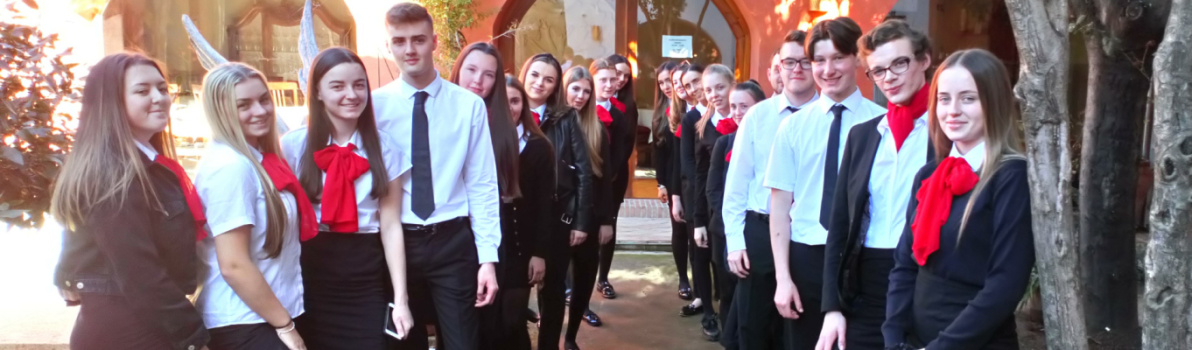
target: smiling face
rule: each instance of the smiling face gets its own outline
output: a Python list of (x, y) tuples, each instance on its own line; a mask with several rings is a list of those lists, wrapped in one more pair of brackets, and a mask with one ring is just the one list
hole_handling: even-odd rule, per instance
[(839, 52), (831, 40), (821, 40), (815, 43), (815, 54), (812, 59), (814, 80), (824, 95), (836, 102), (841, 102), (857, 89), (855, 77), (859, 63), (856, 56)]
[(689, 101), (698, 103), (707, 102), (703, 94), (702, 81), (702, 74), (698, 72), (688, 71), (683, 73), (682, 78), (683, 86)]
[(615, 96), (618, 89), (619, 80), (618, 75), (618, 71), (614, 69), (601, 69), (594, 72), (593, 78), (595, 81), (595, 90), (598, 103), (599, 102), (604, 102)]
[(619, 90), (625, 86), (629, 82), (632, 77), (632, 73), (630, 65), (626, 63), (616, 63), (615, 66), (617, 74), (617, 80), (616, 85), (614, 90)]
[(483, 98), (487, 97), (495, 84), (497, 77), (497, 58), (479, 50), (473, 50), (465, 57), (460, 69), (459, 76), (459, 85), (478, 95)]
[(582, 109), (588, 102), (591, 97), (593, 91), (590, 80), (584, 79), (579, 79), (568, 85), (566, 89), (566, 101), (569, 106), (578, 109)]
[(925, 56), (922, 60), (916, 59), (911, 42), (908, 38), (901, 38), (878, 46), (866, 59), (871, 78), (883, 92), (890, 102), (899, 105), (907, 105), (911, 103), (916, 93), (925, 85), (926, 77), (925, 73), (930, 64), (930, 56)]
[(134, 137), (141, 142), (147, 142), (155, 134), (165, 130), (169, 122), (169, 114), (171, 103), (171, 97), (168, 90), (168, 85), (161, 73), (154, 66), (139, 64), (128, 68), (125, 72), (124, 81), (124, 99), (126, 111), (126, 117)]
[(516, 88), (508, 85), (506, 88), (508, 100), (510, 108), (510, 114), (514, 125), (518, 125), (520, 121), (520, 117), (523, 109), (525, 100), (520, 91)]
[(236, 101), (236, 106), (240, 123), (246, 142), (255, 147), (259, 138), (268, 134), (274, 126), (274, 105), (267, 87), (262, 80), (251, 78), (235, 85)]
[(729, 101), (731, 110), (730, 115), (736, 122), (740, 123), (744, 117), (749, 108), (758, 103), (749, 92), (741, 90), (736, 90), (731, 93)]
[(936, 116), (940, 126), (946, 136), (955, 143), (962, 152), (966, 152), (985, 139), (985, 114), (976, 83), (972, 75), (967, 69), (960, 67), (951, 67), (940, 73), (936, 82)]
[(703, 77), (703, 85), (704, 95), (711, 106), (718, 111), (728, 112), (730, 107), (729, 104), (729, 95), (731, 91), (733, 83), (721, 74), (705, 74)]
[(359, 64), (351, 62), (340, 64), (327, 71), (318, 84), (317, 98), (322, 101), (329, 116), (333, 118), (348, 119), (358, 119), (370, 99), (367, 82), (367, 76), (363, 67)]
[(402, 75), (417, 78), (424, 77), (428, 74), (434, 74), (433, 60), (432, 55), (437, 46), (437, 37), (430, 22), (415, 22), (414, 23), (390, 24), (386, 26), (389, 36), (389, 41), (388, 45)]
[(688, 100), (688, 94), (683, 86), (682, 75), (683, 77), (682, 71), (676, 70), (672, 71), (671, 78), (671, 82), (673, 87), (673, 91), (674, 95), (676, 95), (678, 99), (684, 100)]
[(801, 95), (813, 91), (815, 87), (814, 81), (809, 75), (811, 72), (802, 65), (811, 59), (807, 56), (804, 48), (797, 42), (787, 42), (781, 47), (779, 55), (782, 61), (791, 62), (793, 67), (792, 69), (786, 69), (782, 66), (787, 63), (780, 63), (779, 68), (783, 89), (788, 93), (796, 95)]
[(554, 92), (559, 80), (559, 72), (551, 65), (545, 62), (533, 62), (525, 76), (526, 81), (524, 83), (526, 87), (529, 101), (531, 101), (531, 106), (544, 104), (547, 100), (552, 92)]

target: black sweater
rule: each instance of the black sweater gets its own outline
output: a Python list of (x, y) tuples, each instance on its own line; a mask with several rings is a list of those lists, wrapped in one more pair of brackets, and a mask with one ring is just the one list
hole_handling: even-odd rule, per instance
[(710, 210), (707, 197), (706, 186), (713, 148), (721, 135), (715, 128), (710, 119), (706, 122), (703, 137), (700, 137), (696, 127), (702, 117), (698, 110), (692, 110), (687, 113), (682, 122), (683, 128), (681, 143), (681, 158), (683, 173), (688, 186), (684, 189), (684, 201), (686, 218), (693, 221), (694, 227), (707, 227), (710, 220)]
[(531, 256), (546, 257), (550, 249), (550, 238), (555, 226), (552, 221), (543, 219), (553, 216), (556, 211), (553, 203), (555, 183), (555, 165), (553, 147), (546, 138), (531, 138), (519, 155), (519, 184), (522, 196), (502, 205), (502, 224), (501, 261), (507, 276), (503, 283), (507, 281), (510, 288), (526, 287), (528, 262)]
[(610, 190), (612, 197), (607, 210), (611, 210), (611, 218), (616, 218), (620, 205), (624, 200), (625, 194), (633, 176), (632, 171), (633, 167), (628, 163), (633, 151), (637, 125), (636, 118), (631, 119), (628, 112), (632, 106), (626, 106), (626, 113), (614, 107), (609, 111), (613, 121), (606, 129), (609, 142), (609, 154), (605, 159), (611, 167), (611, 185)]
[[(951, 321), (932, 339), (928, 336), (917, 336), (928, 349), (987, 349), (992, 341), (1008, 342), (1006, 328), (1013, 335), (1013, 312), (1026, 290), (1035, 259), (1026, 161), (1021, 159), (1005, 160), (976, 199), (960, 244), (958, 231), (964, 211), (973, 191), (954, 197), (949, 218), (941, 229), (939, 249), (930, 255), (925, 265), (920, 267), (912, 255), (913, 240), (912, 225), (918, 202), (913, 195), (908, 208), (906, 227), (895, 253), (895, 268), (891, 271), (887, 305), (887, 319), (882, 328), (885, 344), (890, 346), (905, 342), (913, 335), (933, 332), (923, 330), (925, 315), (940, 316), (939, 310), (957, 309), (944, 315), (943, 319)], [(916, 174), (913, 192), (917, 194), (923, 180), (930, 176), (939, 163), (932, 160)], [(940, 296), (939, 290), (968, 289), (961, 295)], [(965, 306), (948, 305), (943, 299), (968, 300)], [(925, 305), (915, 305), (914, 301), (922, 301)]]
[(674, 135), (674, 130), (668, 130), (663, 133), (663, 139), (655, 141), (653, 159), (656, 172), (656, 179), (658, 183), (667, 189), (670, 195), (681, 195), (680, 168), (679, 152), (680, 138)]
[(711, 155), (711, 164), (708, 173), (708, 177), (706, 189), (709, 207), (711, 212), (711, 218), (709, 230), (721, 236), (725, 235), (722, 214), (723, 196), (729, 161), (728, 154), (732, 149), (735, 141), (735, 132), (719, 137), (716, 142)]

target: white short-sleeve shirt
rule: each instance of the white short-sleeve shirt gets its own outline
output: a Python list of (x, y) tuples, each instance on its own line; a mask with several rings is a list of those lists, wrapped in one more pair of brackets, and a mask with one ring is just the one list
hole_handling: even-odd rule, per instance
[[(373, 186), (373, 177), (370, 170), (358, 177), (354, 182), (358, 216), (358, 233), (380, 233), (379, 206), (379, 198), (372, 198), (371, 193)], [(388, 177), (387, 182), (391, 182), (400, 177), (403, 173), (411, 168), (411, 163), (408, 158), (401, 156), (393, 139), (385, 132), (377, 131), (381, 145), (381, 155)], [(286, 134), (281, 140), (281, 145), (287, 161), (296, 176), (300, 176), (300, 164), (305, 150), (307, 135), (307, 127), (301, 127)], [(355, 153), (366, 159), (371, 159), (365, 150), (358, 131), (352, 134), (350, 142), (338, 146), (344, 147), (351, 143), (357, 146)], [(327, 226), (321, 223), (321, 203), (314, 203), (313, 207), (319, 224), (319, 230), (325, 232), (329, 230)], [(326, 182), (326, 173), (322, 172), (321, 180)], [(329, 140), (327, 144), (331, 144), (334, 140)]]
[[(217, 141), (210, 144), (197, 169), (195, 185), (204, 206), (209, 236), (197, 244), (198, 255), (205, 265), (205, 271), (200, 271), (203, 287), (197, 298), (196, 307), (201, 313), (206, 327), (213, 328), (232, 325), (255, 324), (267, 322), (248, 307), (221, 275), (214, 242), (215, 237), (242, 226), (251, 225), (250, 251), (251, 258), (278, 299), (293, 318), (304, 313), (303, 290), (300, 262), (300, 247), (297, 203), (294, 195), (287, 191), (280, 192), (287, 216), (282, 249), (277, 257), (267, 259), (264, 247), (266, 239), (267, 212), (263, 189), (253, 164), (245, 157), (226, 144)], [(256, 149), (250, 149), (259, 162), (263, 157)]]

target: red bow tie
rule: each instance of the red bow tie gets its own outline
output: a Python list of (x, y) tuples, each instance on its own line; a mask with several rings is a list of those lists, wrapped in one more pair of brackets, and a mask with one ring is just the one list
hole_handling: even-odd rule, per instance
[(724, 118), (719, 121), (716, 125), (716, 130), (722, 135), (726, 135), (734, 132), (738, 129), (738, 125), (736, 121), (731, 118)]
[(334, 144), (314, 153), (314, 160), (317, 167), (325, 172), (327, 176), (324, 181), (320, 211), (322, 215), (319, 221), (329, 227), (331, 232), (346, 233), (353, 233), (359, 231), (356, 191), (354, 181), (369, 170), (368, 160), (355, 153), (356, 148), (354, 144), (349, 143), (345, 148)]

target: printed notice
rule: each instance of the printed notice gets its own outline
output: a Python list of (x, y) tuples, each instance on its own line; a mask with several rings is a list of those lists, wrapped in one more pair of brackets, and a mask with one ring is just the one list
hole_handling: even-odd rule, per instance
[(663, 57), (674, 58), (691, 58), (693, 53), (692, 44), (692, 36), (680, 36), (662, 35), (662, 47)]

